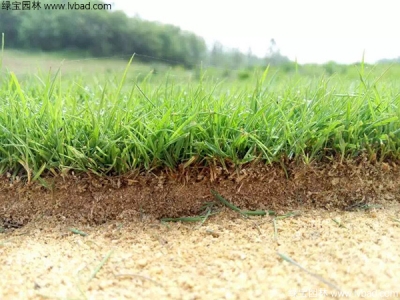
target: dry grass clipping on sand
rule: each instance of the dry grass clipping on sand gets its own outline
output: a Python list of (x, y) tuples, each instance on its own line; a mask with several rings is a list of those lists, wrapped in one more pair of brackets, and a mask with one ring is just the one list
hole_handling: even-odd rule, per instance
[[(285, 218), (259, 217), (244, 219), (237, 213), (225, 210), (217, 216), (210, 217), (200, 228), (198, 223), (165, 223), (149, 218), (133, 221), (109, 222), (99, 226), (91, 226), (48, 217), (29, 223), (23, 228), (9, 231), (0, 235), (0, 260), (2, 279), (0, 283), (0, 299), (262, 299), (291, 299), (304, 297), (325, 298), (339, 289), (353, 299), (361, 293), (371, 299), (377, 299), (376, 293), (386, 293), (385, 299), (399, 298), (400, 258), (400, 205), (396, 202), (387, 202), (382, 208), (350, 212), (315, 210), (300, 211), (294, 216)], [(289, 262), (281, 257), (290, 258), (302, 267)]]

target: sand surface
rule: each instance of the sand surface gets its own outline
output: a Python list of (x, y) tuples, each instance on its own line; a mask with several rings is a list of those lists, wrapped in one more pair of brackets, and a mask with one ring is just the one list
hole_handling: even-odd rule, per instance
[[(210, 218), (201, 226), (197, 223), (165, 223), (149, 218), (127, 222), (111, 222), (97, 226), (91, 226), (46, 218), (34, 221), (19, 229), (9, 229), (0, 235), (0, 262), (2, 278), (0, 282), (0, 299), (264, 299), (339, 298), (339, 293), (343, 293), (340, 298), (400, 299), (400, 205), (395, 203), (384, 208), (353, 212), (314, 210), (299, 211), (300, 215), (275, 220), (271, 217), (255, 217), (248, 220), (231, 211), (224, 211), (218, 215)], [(73, 233), (70, 229), (78, 229), (88, 236)], [(287, 259), (297, 262), (300, 267)]]

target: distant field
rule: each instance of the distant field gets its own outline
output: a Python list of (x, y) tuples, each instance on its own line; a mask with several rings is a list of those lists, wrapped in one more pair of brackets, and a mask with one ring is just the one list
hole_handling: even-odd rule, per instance
[(44, 72), (51, 70), (54, 72), (61, 68), (62, 68), (63, 72), (76, 72), (87, 71), (104, 72), (111, 68), (114, 70), (123, 70), (126, 64), (122, 61), (102, 59), (100, 64), (92, 59), (88, 60), (80, 59), (70, 55), (66, 56), (61, 54), (35, 53), (30, 53), (14, 50), (10, 51), (5, 51), (3, 58), (3, 73), (5, 68), (18, 74), (35, 73), (39, 71)]
[[(400, 158), (400, 85), (398, 81), (399, 66), (381, 66), (375, 67), (363, 65), (340, 67), (340, 73), (327, 74), (327, 66), (301, 66), (290, 69), (277, 68), (253, 70), (235, 70), (229, 77), (224, 70), (207, 68), (188, 71), (163, 65), (146, 65), (133, 60), (128, 68), (127, 60), (95, 59), (68, 59), (63, 62), (62, 55), (27, 54), (15, 51), (5, 51), (3, 61), (0, 94), (1, 104), (0, 115), (0, 172), (25, 172), (29, 178), (36, 178), (46, 171), (68, 168), (102, 174), (120, 174), (133, 169), (174, 168), (181, 164), (204, 164), (215, 162), (222, 165), (238, 165), (261, 159), (268, 163), (282, 160), (317, 161), (333, 157), (348, 158), (364, 154), (373, 159)], [(53, 76), (60, 67), (60, 74)]]
[[(27, 76), (38, 75), (47, 76), (49, 73), (54, 75), (59, 71), (62, 75), (70, 79), (83, 76), (89, 82), (112, 77), (116, 74), (122, 74), (124, 71), (131, 56), (102, 58), (86, 58), (82, 55), (67, 53), (46, 53), (36, 52), (30, 53), (14, 50), (4, 51), (1, 73), (4, 77), (9, 72), (13, 72), (22, 78), (26, 78)], [(178, 67), (171, 67), (162, 63), (144, 64), (136, 57), (131, 66), (129, 74), (134, 79), (142, 79), (150, 73), (154, 75), (161, 73), (163, 78), (166, 73), (170, 73), (183, 80), (187, 80), (194, 74)]]

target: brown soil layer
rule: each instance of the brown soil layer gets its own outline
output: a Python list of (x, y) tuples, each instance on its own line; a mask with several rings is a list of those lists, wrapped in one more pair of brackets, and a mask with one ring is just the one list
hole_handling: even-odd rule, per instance
[(14, 180), (9, 176), (4, 175), (0, 180), (0, 227), (17, 227), (43, 216), (74, 220), (91, 224), (101, 224), (111, 220), (124, 220), (145, 215), (150, 215), (156, 218), (185, 216), (198, 214), (203, 204), (215, 200), (210, 190), (215, 190), (231, 203), (243, 209), (291, 210), (308, 208), (339, 209), (352, 210), (367, 204), (376, 204), (389, 201), (400, 202), (400, 169), (395, 162), (374, 163), (361, 159), (357, 161), (341, 163), (336, 162), (304, 165), (304, 164), (289, 163), (285, 169), (279, 164), (273, 165), (247, 165), (238, 170), (225, 170), (220, 167), (202, 167), (181, 168), (175, 171), (166, 170), (115, 177), (101, 177), (85, 174), (66, 174), (44, 178), (47, 187), (37, 182), (29, 184), (20, 180)]

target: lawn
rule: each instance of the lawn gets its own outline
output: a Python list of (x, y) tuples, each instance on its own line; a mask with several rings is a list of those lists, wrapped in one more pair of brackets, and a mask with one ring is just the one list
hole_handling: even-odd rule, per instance
[[(37, 179), (44, 172), (57, 172), (64, 169), (70, 169), (99, 174), (122, 174), (132, 170), (150, 170), (160, 168), (175, 168), (180, 164), (188, 165), (217, 163), (223, 167), (243, 165), (258, 159), (267, 163), (296, 160), (306, 163), (335, 158), (343, 159), (366, 155), (372, 160), (397, 159), (400, 152), (400, 102), (398, 76), (400, 66), (367, 66), (363, 64), (349, 66), (338, 74), (327, 75), (323, 67), (311, 66), (297, 66), (292, 72), (275, 67), (241, 71), (224, 77), (222, 70), (207, 68), (185, 71), (180, 68), (170, 68), (160, 65), (155, 75), (152, 66), (142, 64), (134, 57), (129, 61), (105, 59), (67, 60), (60, 64), (61, 59), (55, 55), (38, 59), (42, 54), (31, 56), (13, 51), (4, 53), (0, 89), (0, 173), (10, 172), (14, 175), (22, 171), (31, 180)], [(243, 72), (249, 73), (249, 77), (243, 78)], [(31, 69), (36, 65), (37, 71)]]

